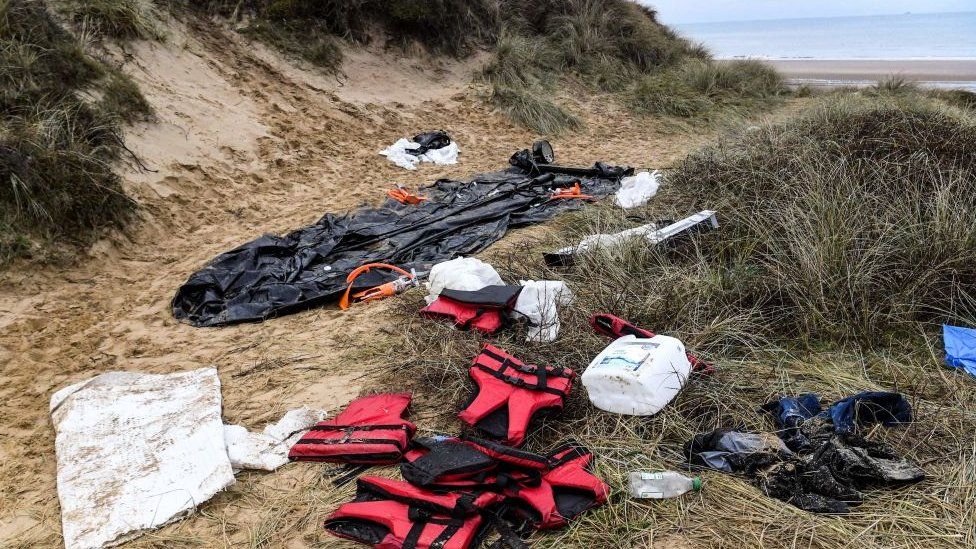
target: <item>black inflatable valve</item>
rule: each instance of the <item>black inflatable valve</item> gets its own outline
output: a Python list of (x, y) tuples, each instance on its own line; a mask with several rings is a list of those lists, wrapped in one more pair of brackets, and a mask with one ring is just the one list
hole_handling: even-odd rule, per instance
[(544, 139), (533, 143), (532, 151), (534, 160), (538, 164), (553, 164), (555, 160), (554, 152), (550, 143)]
[(598, 162), (591, 168), (554, 165), (554, 152), (550, 143), (544, 139), (534, 143), (532, 149), (524, 149), (513, 154), (509, 161), (511, 165), (519, 168), (530, 176), (549, 173), (581, 177), (595, 177), (616, 179), (633, 174), (633, 168), (613, 166)]

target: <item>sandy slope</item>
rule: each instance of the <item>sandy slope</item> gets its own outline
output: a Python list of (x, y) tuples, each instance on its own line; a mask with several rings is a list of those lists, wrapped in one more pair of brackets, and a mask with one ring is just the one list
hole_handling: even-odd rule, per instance
[[(477, 61), (436, 66), (373, 51), (352, 51), (344, 79), (335, 79), (285, 62), (275, 54), (216, 29), (174, 29), (166, 44), (135, 44), (124, 67), (141, 83), (161, 120), (131, 129), (127, 142), (152, 171), (129, 168), (126, 187), (141, 205), (139, 221), (123, 234), (115, 234), (96, 244), (78, 265), (60, 269), (20, 263), (0, 277), (0, 547), (60, 546), (60, 517), (54, 482), (53, 432), (47, 413), (49, 395), (56, 389), (104, 371), (120, 369), (161, 373), (214, 365), (221, 371), (225, 419), (258, 428), (288, 409), (302, 404), (336, 410), (368, 385), (371, 373), (383, 365), (369, 349), (372, 334), (384, 330), (390, 305), (383, 303), (343, 313), (329, 307), (262, 323), (218, 329), (198, 329), (175, 322), (169, 312), (169, 299), (188, 275), (218, 253), (265, 232), (280, 232), (315, 221), (324, 211), (339, 211), (377, 200), (394, 182), (408, 185), (499, 168), (513, 151), (538, 137), (516, 127), (482, 103), (467, 82)], [(137, 540), (133, 546), (339, 546), (320, 531), (319, 521), (339, 497), (322, 476), (323, 466), (295, 463), (272, 475), (244, 473), (235, 487), (202, 506), (195, 516)], [(586, 164), (598, 159), (644, 167), (661, 167), (707, 137), (700, 132), (658, 128), (649, 120), (631, 119), (596, 96), (577, 105), (589, 122), (584, 130), (553, 140), (562, 161)], [(452, 133), (462, 147), (462, 163), (455, 167), (429, 167), (411, 174), (388, 163), (375, 152), (400, 136), (440, 127)]]

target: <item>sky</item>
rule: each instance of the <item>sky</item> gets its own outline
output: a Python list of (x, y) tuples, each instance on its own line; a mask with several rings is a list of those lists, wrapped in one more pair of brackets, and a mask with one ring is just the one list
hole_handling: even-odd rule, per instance
[(640, 3), (653, 7), (658, 11), (661, 21), (666, 24), (743, 20), (869, 15), (896, 14), (908, 12), (923, 13), (976, 11), (976, 0), (782, 0), (636, 0)]

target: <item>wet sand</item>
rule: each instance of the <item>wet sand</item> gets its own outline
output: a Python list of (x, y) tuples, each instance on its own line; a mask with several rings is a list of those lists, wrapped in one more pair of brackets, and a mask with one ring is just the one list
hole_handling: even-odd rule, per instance
[(831, 86), (867, 84), (892, 76), (900, 77), (927, 85), (946, 88), (960, 87), (976, 91), (976, 60), (836, 60), (793, 59), (789, 60), (769, 60), (768, 62), (782, 72), (787, 79), (793, 83)]

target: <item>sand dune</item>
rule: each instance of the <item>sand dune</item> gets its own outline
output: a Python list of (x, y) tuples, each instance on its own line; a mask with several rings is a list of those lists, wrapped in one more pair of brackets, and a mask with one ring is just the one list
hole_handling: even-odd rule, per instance
[[(168, 303), (188, 275), (219, 253), (266, 232), (282, 232), (313, 222), (325, 212), (339, 212), (380, 200), (395, 183), (413, 187), (444, 177), (458, 178), (503, 167), (513, 151), (539, 138), (482, 102), (470, 80), (479, 60), (436, 64), (379, 50), (350, 49), (340, 79), (309, 70), (225, 30), (173, 27), (167, 42), (132, 44), (122, 69), (134, 76), (159, 114), (159, 122), (129, 128), (127, 144), (150, 170), (131, 165), (125, 176), (125, 190), (138, 201), (140, 221), (94, 245), (81, 263), (68, 268), (16, 265), (0, 275), (0, 414), (0, 546), (53, 547), (61, 545), (52, 433), (48, 413), (49, 396), (59, 388), (110, 370), (167, 373), (214, 365), (221, 379), (225, 420), (257, 428), (291, 408), (305, 405), (335, 411), (353, 399), (388, 363), (364, 351), (389, 328), (395, 299), (343, 312), (329, 306), (262, 323), (215, 329), (194, 328), (174, 321)], [(233, 487), (203, 505), (195, 517), (169, 525), (128, 545), (134, 547), (204, 546), (347, 547), (321, 531), (320, 520), (346, 493), (322, 485), (324, 468), (293, 464), (273, 474), (242, 473)], [(586, 127), (552, 141), (561, 160), (582, 165), (602, 160), (648, 168), (663, 167), (714, 135), (713, 130), (656, 126), (630, 116), (604, 97), (586, 95), (566, 101), (587, 121)], [(447, 129), (462, 146), (461, 163), (406, 172), (376, 154), (399, 137), (431, 129)], [(511, 245), (530, 233), (516, 231), (499, 245)]]

